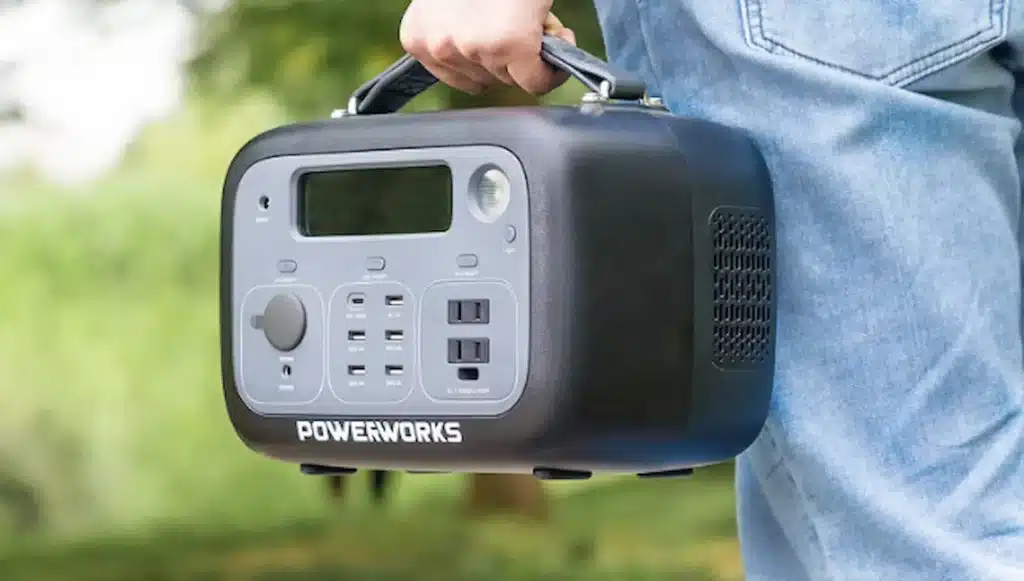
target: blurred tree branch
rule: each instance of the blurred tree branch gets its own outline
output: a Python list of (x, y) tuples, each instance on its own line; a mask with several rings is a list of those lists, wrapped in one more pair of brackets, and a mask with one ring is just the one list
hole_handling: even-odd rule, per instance
[[(202, 90), (233, 94), (254, 89), (269, 92), (295, 115), (301, 117), (323, 117), (333, 109), (342, 106), (355, 88), (402, 56), (397, 30), (407, 2), (394, 0), (370, 2), (363, 0), (307, 0), (299, 1), (235, 0), (223, 10), (208, 13), (202, 28), (200, 51), (193, 63), (194, 77)], [(605, 53), (591, 0), (555, 0), (555, 11), (566, 24), (576, 32), (579, 44), (597, 56)], [(463, 96), (445, 86), (437, 86), (429, 91), (444, 108), (467, 101)], [(410, 109), (422, 108), (422, 103), (412, 102)]]

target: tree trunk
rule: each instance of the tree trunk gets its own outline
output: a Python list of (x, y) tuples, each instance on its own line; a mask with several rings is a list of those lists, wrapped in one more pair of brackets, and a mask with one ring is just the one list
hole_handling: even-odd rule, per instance
[[(466, 501), (466, 509), (470, 515), (479, 516), (502, 514), (510, 514), (537, 520), (545, 520), (548, 515), (548, 500), (542, 482), (530, 475), (484, 474), (473, 474), (469, 476)], [(538, 104), (538, 99), (519, 88), (501, 86), (490, 89), (479, 95), (469, 95), (451, 89), (448, 106), (453, 109), (489, 107), (529, 106)]]
[[(394, 479), (391, 471), (371, 470), (369, 474), (370, 484), (369, 490), (371, 502), (376, 505), (383, 505), (387, 500), (391, 483)], [(343, 503), (352, 475), (342, 475), (325, 477), (326, 486), (328, 495), (334, 502)]]
[(470, 474), (467, 482), (466, 511), (471, 516), (511, 515), (532, 520), (543, 521), (548, 517), (549, 511), (547, 495), (542, 483), (531, 475), (483, 474)]

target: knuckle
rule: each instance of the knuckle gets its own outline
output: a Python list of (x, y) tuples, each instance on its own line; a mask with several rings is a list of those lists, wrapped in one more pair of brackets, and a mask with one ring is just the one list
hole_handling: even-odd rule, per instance
[(518, 30), (512, 31), (503, 36), (501, 49), (503, 53), (509, 56), (534, 55), (539, 53), (541, 42), (540, 37), (532, 34), (529, 31)]
[(508, 39), (503, 38), (489, 44), (487, 52), (487, 58), (498, 63), (505, 64), (513, 53), (511, 49), (511, 45)]
[(534, 96), (544, 94), (550, 90), (552, 81), (546, 70), (536, 67), (524, 67), (517, 67), (515, 77), (518, 85), (524, 90)]
[(487, 44), (482, 43), (480, 52), (481, 56), (491, 61), (501, 61), (508, 58), (507, 41), (503, 39), (491, 39), (485, 43)]
[(423, 38), (421, 37), (410, 35), (400, 35), (400, 43), (404, 51), (416, 57), (422, 57), (427, 52)]
[(485, 41), (477, 38), (470, 38), (460, 42), (458, 48), (460, 53), (468, 59), (477, 62), (481, 62), (492, 57), (493, 53), (493, 49), (491, 45)]
[(454, 39), (449, 35), (440, 35), (430, 38), (426, 43), (427, 52), (436, 60), (443, 62), (449, 62), (453, 60), (458, 53)]
[(477, 62), (486, 62), (498, 65), (505, 65), (519, 55), (530, 53), (532, 39), (519, 31), (499, 31), (491, 34), (471, 36), (459, 42), (459, 51), (468, 58)]

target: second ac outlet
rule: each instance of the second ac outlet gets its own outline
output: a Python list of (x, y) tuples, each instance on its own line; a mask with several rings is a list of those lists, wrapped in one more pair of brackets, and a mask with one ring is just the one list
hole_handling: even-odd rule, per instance
[(450, 338), (448, 341), (448, 362), (453, 364), (460, 363), (490, 363), (490, 341), (486, 338)]

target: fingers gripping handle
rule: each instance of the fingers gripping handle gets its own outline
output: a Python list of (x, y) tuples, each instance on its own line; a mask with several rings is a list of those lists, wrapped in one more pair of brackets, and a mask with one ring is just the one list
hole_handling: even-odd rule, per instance
[[(610, 65), (566, 41), (551, 35), (545, 35), (542, 39), (541, 58), (547, 63), (557, 69), (570, 74), (589, 89), (609, 99), (635, 100), (643, 98), (646, 88), (642, 80), (634, 75), (614, 69)], [(350, 98), (346, 113), (350, 115), (384, 114), (398, 111), (414, 98), (435, 84), (438, 80), (425, 67), (410, 55), (405, 55), (381, 73), (357, 89)]]
[(634, 100), (642, 98), (647, 90), (642, 79), (627, 72), (615, 69), (609, 64), (597, 58), (578, 47), (556, 36), (546, 35), (542, 39), (542, 47), (541, 56), (544, 61), (556, 68), (568, 73), (591, 90), (609, 99)]

